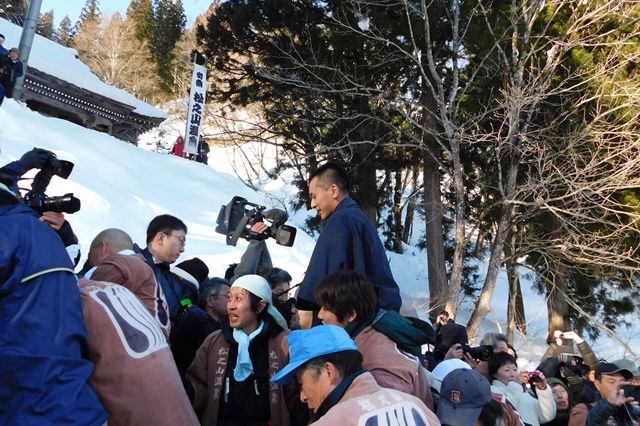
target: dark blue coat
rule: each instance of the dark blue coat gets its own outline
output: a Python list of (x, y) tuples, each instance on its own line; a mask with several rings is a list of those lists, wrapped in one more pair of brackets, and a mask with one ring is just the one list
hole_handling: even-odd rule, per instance
[(101, 425), (108, 418), (94, 390), (88, 382), (94, 367), (88, 359), (87, 332), (84, 325), (79, 292), (71, 261), (60, 239), (52, 229), (39, 221), (35, 212), (22, 204), (0, 207), (0, 424), (21, 425), (34, 424)]
[(347, 269), (359, 272), (365, 275), (378, 291), (379, 297), (379, 308), (398, 311), (401, 305), (401, 300), (398, 286), (392, 275), (385, 251), (377, 232), (366, 215), (351, 198), (346, 198), (340, 202), (336, 209), (328, 218), (316, 244), (298, 294), (299, 302), (297, 306), (301, 309), (310, 310), (309, 303), (317, 305), (314, 295), (316, 285), (326, 276), (342, 269)]
[(155, 262), (151, 253), (147, 247), (139, 252), (144, 256), (147, 264), (153, 269), (157, 281), (160, 285), (163, 291), (168, 307), (172, 326), (176, 321), (181, 308), (180, 301), (184, 299), (190, 299), (193, 304), (197, 303), (198, 296), (198, 292), (194, 285), (172, 273), (168, 264)]

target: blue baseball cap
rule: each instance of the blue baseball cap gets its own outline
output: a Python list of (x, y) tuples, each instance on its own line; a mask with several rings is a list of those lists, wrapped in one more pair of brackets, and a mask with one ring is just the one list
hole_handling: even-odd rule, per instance
[(288, 364), (276, 374), (272, 376), (271, 381), (276, 384), (287, 384), (291, 382), (296, 369), (311, 359), (324, 355), (349, 350), (357, 350), (357, 346), (344, 329), (334, 325), (320, 325), (307, 330), (298, 330), (291, 332), (288, 336), (289, 353), (290, 359)]
[(443, 424), (461, 426), (473, 426), (480, 414), (484, 405), (488, 403), (492, 398), (490, 385), (487, 379), (480, 373), (471, 369), (455, 369), (445, 376), (441, 384), (440, 397), (436, 415)]

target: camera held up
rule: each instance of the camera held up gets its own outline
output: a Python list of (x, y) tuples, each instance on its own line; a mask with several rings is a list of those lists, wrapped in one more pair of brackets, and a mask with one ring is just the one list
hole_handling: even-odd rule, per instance
[(73, 162), (57, 159), (55, 155), (51, 154), (44, 165), (36, 175), (33, 180), (31, 190), (24, 196), (24, 203), (40, 214), (46, 211), (51, 211), (69, 213), (74, 213), (80, 210), (81, 201), (70, 193), (61, 196), (54, 196), (50, 197), (45, 194), (46, 189), (54, 175), (67, 179), (71, 173), (74, 166)]
[(470, 355), (474, 359), (483, 361), (487, 361), (491, 359), (493, 355), (493, 347), (490, 345), (482, 345), (475, 347), (471, 347), (466, 344), (462, 346), (464, 352)]
[[(244, 198), (235, 195), (229, 203), (221, 207), (217, 220), (216, 232), (222, 234), (226, 235), (226, 244), (235, 246), (239, 238), (241, 237), (247, 240), (264, 240), (270, 237), (275, 239), (277, 244), (289, 247), (293, 245), (296, 234), (296, 228), (284, 224), (289, 217), (285, 211), (278, 209), (274, 209), (266, 210), (266, 207), (248, 201)], [(256, 222), (264, 222), (265, 219), (271, 223), (266, 233), (256, 233), (249, 230)]]

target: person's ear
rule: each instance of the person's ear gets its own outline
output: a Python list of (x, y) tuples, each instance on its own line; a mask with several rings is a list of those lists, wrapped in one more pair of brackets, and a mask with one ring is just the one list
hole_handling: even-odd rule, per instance
[(258, 314), (260, 314), (267, 306), (267, 302), (263, 300), (260, 300), (258, 304)]
[(339, 372), (333, 364), (329, 362), (325, 362), (323, 366), (325, 370), (330, 384), (334, 386), (337, 386), (342, 380), (342, 378)]
[(347, 315), (346, 320), (347, 324), (353, 322), (357, 319), (357, 314), (355, 310), (351, 310), (351, 312)]

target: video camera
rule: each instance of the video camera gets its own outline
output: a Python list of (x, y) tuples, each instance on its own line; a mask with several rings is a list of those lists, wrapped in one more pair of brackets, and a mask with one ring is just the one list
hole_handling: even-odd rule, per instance
[(51, 155), (45, 164), (36, 175), (33, 180), (31, 190), (24, 196), (24, 203), (40, 214), (46, 211), (50, 211), (70, 213), (74, 213), (80, 210), (81, 201), (70, 193), (61, 196), (56, 196), (50, 197), (45, 194), (46, 189), (54, 175), (67, 179), (73, 170), (74, 164), (69, 161), (61, 160), (57, 159), (55, 155)]
[[(289, 217), (285, 211), (278, 209), (265, 210), (267, 207), (249, 202), (244, 198), (235, 195), (229, 203), (221, 207), (217, 220), (216, 232), (222, 234), (226, 235), (226, 244), (235, 246), (240, 237), (250, 240), (264, 240), (270, 237), (274, 238), (277, 244), (289, 247), (293, 245), (296, 234), (296, 228), (284, 224)], [(256, 233), (249, 230), (255, 223), (264, 221), (265, 219), (272, 223), (266, 233)]]

